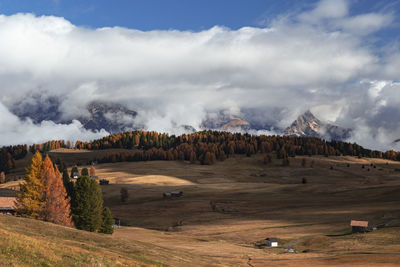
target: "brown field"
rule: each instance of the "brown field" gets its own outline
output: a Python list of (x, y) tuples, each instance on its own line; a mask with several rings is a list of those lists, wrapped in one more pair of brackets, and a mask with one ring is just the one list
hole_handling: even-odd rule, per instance
[[(191, 261), (197, 266), (223, 265), (232, 266), (400, 266), (400, 173), (394, 170), (400, 167), (400, 163), (376, 159), (360, 159), (352, 157), (306, 157), (307, 167), (301, 167), (302, 157), (290, 158), (290, 167), (281, 167), (279, 159), (268, 165), (263, 165), (261, 154), (251, 157), (237, 156), (211, 166), (205, 166), (176, 161), (163, 161), (103, 164), (95, 166), (100, 179), (109, 179), (111, 184), (103, 187), (105, 204), (110, 207), (115, 216), (120, 219), (123, 226), (116, 230), (112, 238), (131, 244), (138, 243), (158, 247), (147, 252), (151, 260), (175, 266), (186, 266)], [(350, 234), (350, 219), (367, 220), (371, 226), (386, 226), (366, 234)], [(279, 248), (257, 248), (255, 243), (268, 237), (278, 237)], [(175, 199), (163, 199), (162, 192), (183, 190), (183, 197)], [(121, 203), (119, 191), (126, 186), (130, 195), (127, 203)], [(58, 151), (58, 156), (68, 158), (68, 151)], [(158, 250), (168, 251), (169, 256), (157, 255)], [(298, 253), (287, 253), (288, 248), (294, 248)], [(307, 184), (300, 183), (303, 177), (307, 179)], [(311, 160), (315, 162), (314, 167), (310, 167)]]

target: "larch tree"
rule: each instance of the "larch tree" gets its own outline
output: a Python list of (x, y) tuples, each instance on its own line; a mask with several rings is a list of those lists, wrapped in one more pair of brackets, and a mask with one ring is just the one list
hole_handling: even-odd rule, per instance
[(89, 173), (91, 177), (94, 176), (96, 176), (96, 171), (94, 167), (95, 166), (91, 166), (89, 170)]
[(6, 181), (6, 177), (4, 172), (1, 172), (0, 175), (0, 183), (5, 183)]
[(44, 220), (57, 224), (71, 227), (73, 225), (72, 223), (70, 207), (70, 200), (67, 194), (62, 180), (62, 176), (58, 169), (53, 167), (53, 164), (47, 155), (43, 163), (43, 168), (44, 192), (44, 196), (45, 204), (43, 210), (43, 216)]
[(207, 151), (205, 154), (204, 159), (202, 163), (205, 165), (211, 165), (212, 163), (211, 155), (210, 152)]
[(38, 219), (42, 219), (42, 212), (45, 205), (44, 196), (44, 185), (42, 177), (43, 167), (43, 163), (41, 154), (37, 151), (33, 156), (31, 164), (27, 167), (25, 176), (24, 181), (20, 186), (20, 191), (17, 196), (16, 203), (16, 209), (18, 214), (31, 218)]

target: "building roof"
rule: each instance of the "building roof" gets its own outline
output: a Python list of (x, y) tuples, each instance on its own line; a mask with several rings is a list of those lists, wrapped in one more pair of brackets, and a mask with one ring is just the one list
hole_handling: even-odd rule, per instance
[(265, 240), (272, 242), (278, 242), (278, 239), (276, 238), (268, 238)]
[(13, 203), (17, 200), (16, 199), (15, 197), (0, 197), (0, 207), (2, 210), (7, 209), (15, 209), (15, 204)]
[(364, 227), (368, 227), (368, 221), (361, 221), (351, 220), (351, 221), (350, 225), (353, 226)]

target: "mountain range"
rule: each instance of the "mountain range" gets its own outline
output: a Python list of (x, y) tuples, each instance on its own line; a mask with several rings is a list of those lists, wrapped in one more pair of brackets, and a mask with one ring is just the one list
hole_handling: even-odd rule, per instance
[[(82, 114), (86, 114), (70, 119), (64, 119), (59, 109), (58, 109), (60, 102), (55, 96), (45, 99), (38, 97), (32, 101), (23, 105), (14, 105), (12, 111), (16, 115), (22, 119), (30, 118), (35, 123), (39, 123), (45, 120), (57, 123), (69, 123), (73, 120), (79, 120), (85, 129), (94, 130), (99, 130), (104, 129), (111, 133), (115, 133), (132, 130), (142, 129), (144, 125), (139, 125), (135, 120), (138, 113), (120, 104), (114, 103), (95, 101), (88, 104)], [(352, 130), (343, 128), (333, 124), (321, 121), (309, 111), (299, 116), (292, 124), (285, 129), (281, 129), (273, 125), (262, 128), (258, 125), (249, 122), (238, 116), (233, 116), (222, 112), (208, 116), (203, 121), (198, 129), (190, 125), (183, 125), (179, 127), (187, 132), (191, 132), (208, 129), (229, 131), (250, 132), (256, 130), (272, 130), (280, 134), (299, 137), (316, 137), (331, 140), (346, 140), (351, 136)]]
[(52, 121), (55, 123), (69, 124), (73, 120), (77, 120), (82, 124), (85, 129), (92, 130), (99, 130), (104, 129), (110, 133), (115, 133), (143, 128), (141, 126), (134, 122), (137, 112), (129, 109), (120, 104), (96, 101), (90, 102), (81, 113), (86, 115), (77, 116), (73, 118), (66, 119), (62, 116), (62, 112), (59, 110), (60, 102), (58, 98), (54, 97), (43, 98), (36, 95), (31, 97), (30, 101), (26, 103), (16, 104), (13, 105), (11, 111), (21, 119), (30, 119), (37, 124), (43, 121)]

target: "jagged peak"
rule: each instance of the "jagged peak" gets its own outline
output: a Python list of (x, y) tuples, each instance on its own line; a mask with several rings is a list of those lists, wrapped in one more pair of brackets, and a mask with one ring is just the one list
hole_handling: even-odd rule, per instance
[(320, 121), (309, 109), (306, 112), (298, 116), (298, 117), (290, 126), (286, 128), (283, 134), (285, 135), (303, 137), (315, 137), (332, 139), (339, 140), (347, 139), (350, 135), (351, 131), (350, 129), (345, 129), (338, 126)]

